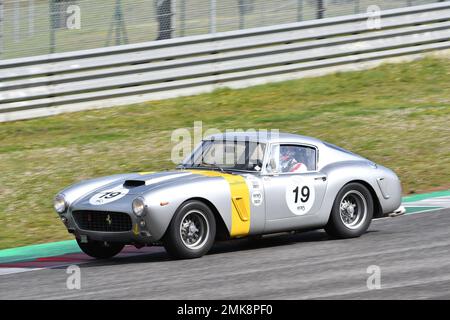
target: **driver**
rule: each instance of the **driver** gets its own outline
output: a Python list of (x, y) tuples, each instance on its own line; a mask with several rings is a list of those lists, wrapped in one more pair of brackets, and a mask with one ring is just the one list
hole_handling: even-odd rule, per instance
[(298, 161), (296, 157), (296, 147), (290, 146), (282, 146), (280, 149), (280, 163), (282, 172), (287, 172), (294, 173), (305, 172), (308, 170), (305, 164), (301, 162)]

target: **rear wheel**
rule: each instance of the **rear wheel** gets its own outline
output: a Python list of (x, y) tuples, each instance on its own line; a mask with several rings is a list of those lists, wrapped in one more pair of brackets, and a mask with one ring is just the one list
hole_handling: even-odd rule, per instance
[(171, 257), (179, 259), (187, 259), (200, 257), (207, 253), (212, 246), (214, 242), (216, 231), (216, 225), (214, 215), (208, 206), (199, 201), (188, 201), (180, 206), (177, 210), (167, 230), (163, 240), (164, 247)]
[(373, 200), (370, 192), (365, 186), (359, 183), (349, 183), (340, 190), (334, 202), (329, 220), (325, 228), (326, 232), (331, 236), (337, 238), (347, 238), (358, 237), (367, 231), (373, 216)]
[(125, 244), (119, 243), (115, 243), (100, 241), (90, 241), (86, 243), (82, 243), (78, 238), (77, 243), (83, 252), (92, 257), (99, 259), (107, 259), (112, 257), (118, 254), (123, 248)]

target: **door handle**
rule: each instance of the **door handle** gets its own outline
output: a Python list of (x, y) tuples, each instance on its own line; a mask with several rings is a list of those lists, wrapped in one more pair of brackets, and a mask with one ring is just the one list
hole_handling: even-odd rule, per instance
[(327, 177), (325, 176), (318, 176), (320, 177), (315, 177), (315, 180), (319, 180), (326, 181), (327, 179)]

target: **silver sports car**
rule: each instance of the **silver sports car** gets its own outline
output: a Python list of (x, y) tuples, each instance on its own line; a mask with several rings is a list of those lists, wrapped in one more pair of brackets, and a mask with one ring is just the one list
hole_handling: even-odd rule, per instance
[(85, 181), (71, 186), (63, 190), (55, 197), (54, 206), (62, 221), (70, 233), (74, 234), (81, 249), (88, 255), (98, 258), (108, 258), (118, 254), (127, 243), (137, 247), (162, 244), (173, 258), (196, 258), (206, 254), (216, 240), (258, 236), (273, 233), (324, 228), (329, 235), (335, 238), (348, 238), (360, 236), (367, 230), (373, 218), (383, 216), (397, 209), (401, 203), (401, 183), (393, 171), (339, 147), (314, 138), (284, 133), (262, 137), (258, 134), (241, 132), (213, 135), (206, 138), (195, 149), (175, 170), (155, 173), (147, 172), (114, 175)]

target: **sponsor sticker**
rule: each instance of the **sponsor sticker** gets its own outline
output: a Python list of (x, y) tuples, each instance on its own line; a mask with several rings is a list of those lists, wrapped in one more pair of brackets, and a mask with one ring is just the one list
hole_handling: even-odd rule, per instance
[(259, 190), (253, 190), (251, 194), (251, 200), (253, 204), (253, 205), (258, 206), (262, 204), (263, 200), (263, 195), (261, 191)]
[(261, 186), (261, 182), (260, 179), (250, 174), (246, 176), (246, 178), (247, 184), (249, 188), (250, 192), (250, 199), (254, 206), (258, 206), (262, 204), (263, 202), (263, 194)]

